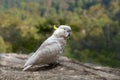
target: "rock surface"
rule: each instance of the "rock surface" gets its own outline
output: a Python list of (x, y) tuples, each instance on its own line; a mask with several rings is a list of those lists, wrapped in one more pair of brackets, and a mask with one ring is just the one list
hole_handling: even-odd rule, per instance
[(28, 57), (28, 55), (20, 54), (0, 54), (0, 80), (120, 80), (120, 69), (118, 68), (114, 68), (99, 66), (91, 64), (83, 63), (81, 63), (75, 60), (72, 60), (66, 57), (62, 57), (59, 59), (60, 63), (60, 64), (53, 67), (43, 66), (36, 66), (32, 68), (31, 69), (31, 70), (23, 72), (23, 70), (22, 72), (23, 66)]

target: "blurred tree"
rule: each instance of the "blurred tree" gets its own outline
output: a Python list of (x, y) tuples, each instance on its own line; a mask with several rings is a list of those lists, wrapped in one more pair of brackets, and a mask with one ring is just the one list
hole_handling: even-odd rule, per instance
[(120, 25), (120, 1), (118, 0), (20, 0), (22, 1), (16, 0), (0, 0), (0, 45), (4, 47), (0, 47), (0, 51), (3, 52), (18, 52), (29, 53), (36, 50), (45, 39), (52, 34), (53, 30), (53, 25), (57, 25), (58, 26), (62, 24), (69, 25), (72, 27), (72, 36), (68, 43), (66, 50), (66, 55), (70, 57), (75, 58), (81, 61), (95, 63), (100, 63), (106, 65), (114, 66), (115, 67), (120, 66), (120, 60), (119, 62), (120, 56)]

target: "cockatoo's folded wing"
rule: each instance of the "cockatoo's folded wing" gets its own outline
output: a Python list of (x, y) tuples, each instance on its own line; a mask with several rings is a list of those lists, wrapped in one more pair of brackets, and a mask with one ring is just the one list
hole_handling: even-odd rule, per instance
[(51, 60), (53, 59), (54, 60), (56, 56), (57, 59), (57, 55), (60, 55), (58, 54), (63, 52), (62, 46), (61, 48), (60, 43), (54, 40), (53, 41), (51, 40), (49, 41), (45, 41), (39, 49), (31, 56), (25, 64), (24, 66), (26, 67), (26, 66), (40, 64), (44, 63), (42, 64), (46, 63), (46, 64), (54, 61)]

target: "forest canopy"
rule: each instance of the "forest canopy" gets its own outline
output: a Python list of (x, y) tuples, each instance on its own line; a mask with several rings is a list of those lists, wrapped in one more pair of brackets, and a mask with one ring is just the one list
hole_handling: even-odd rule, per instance
[(0, 51), (1, 53), (6, 52), (6, 53), (11, 52), (28, 54), (35, 51), (45, 39), (51, 35), (53, 31), (53, 25), (57, 25), (58, 26), (62, 24), (68, 25), (72, 27), (72, 35), (70, 39), (69, 38), (68, 43), (66, 47), (65, 55), (69, 57), (74, 58), (80, 61), (111, 66), (114, 67), (120, 67), (120, 0), (0, 0)]

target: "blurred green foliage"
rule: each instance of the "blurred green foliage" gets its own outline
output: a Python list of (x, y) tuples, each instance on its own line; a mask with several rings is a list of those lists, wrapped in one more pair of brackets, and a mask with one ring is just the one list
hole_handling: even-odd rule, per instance
[(52, 34), (53, 30), (53, 26), (54, 24), (58, 26), (62, 24), (70, 25), (72, 28), (72, 36), (68, 42), (67, 46), (66, 47), (65, 55), (72, 58), (75, 58), (81, 61), (86, 62), (98, 64), (107, 65), (114, 67), (120, 67), (120, 1), (118, 0), (0, 0), (0, 52), (9, 52), (26, 53), (34, 52), (46, 38)]

